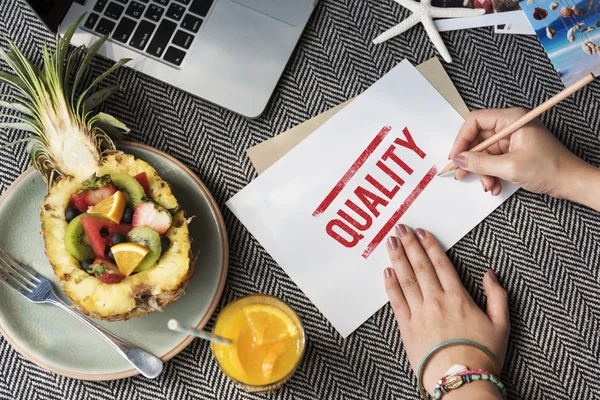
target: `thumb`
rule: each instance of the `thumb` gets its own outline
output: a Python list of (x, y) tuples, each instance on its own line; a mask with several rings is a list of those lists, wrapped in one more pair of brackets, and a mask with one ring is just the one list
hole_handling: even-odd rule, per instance
[(486, 175), (498, 177), (505, 180), (511, 181), (512, 167), (513, 162), (510, 154), (496, 155), (492, 155), (484, 151), (482, 152), (476, 152), (468, 151), (459, 154), (453, 159), (453, 163), (459, 168), (482, 175)]
[(487, 314), (494, 325), (504, 329), (509, 327), (509, 321), (508, 298), (506, 290), (499, 284), (495, 272), (491, 269), (489, 269), (484, 276), (483, 283), (484, 290), (487, 298)]

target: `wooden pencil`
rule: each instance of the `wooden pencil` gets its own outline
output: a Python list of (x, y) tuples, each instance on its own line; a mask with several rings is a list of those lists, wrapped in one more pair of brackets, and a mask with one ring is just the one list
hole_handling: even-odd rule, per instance
[[(485, 150), (502, 139), (508, 136), (549, 109), (594, 80), (594, 75), (590, 73), (585, 76), (535, 108), (508, 126), (469, 150), (470, 151), (479, 152)], [(458, 167), (451, 162), (444, 167), (437, 176), (444, 175), (457, 169)]]

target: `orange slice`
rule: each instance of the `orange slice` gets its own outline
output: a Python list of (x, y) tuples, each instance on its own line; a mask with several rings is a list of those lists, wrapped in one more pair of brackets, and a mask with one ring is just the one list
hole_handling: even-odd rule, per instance
[(270, 380), (276, 362), (280, 355), (284, 353), (285, 349), (285, 345), (281, 342), (274, 343), (270, 346), (266, 356), (263, 361), (262, 366), (262, 372), (263, 376), (266, 380)]
[(244, 307), (243, 310), (254, 341), (258, 346), (277, 342), (290, 337), (296, 337), (298, 334), (298, 329), (293, 320), (283, 311), (273, 306), (265, 304), (255, 304)]
[(119, 223), (123, 215), (125, 208), (127, 197), (123, 192), (117, 191), (111, 196), (103, 200), (99, 203), (90, 209), (90, 213), (95, 214), (99, 214), (103, 216), (116, 223)]
[(149, 249), (141, 245), (134, 243), (122, 243), (111, 247), (114, 258), (120, 272), (127, 277), (131, 274), (149, 252)]

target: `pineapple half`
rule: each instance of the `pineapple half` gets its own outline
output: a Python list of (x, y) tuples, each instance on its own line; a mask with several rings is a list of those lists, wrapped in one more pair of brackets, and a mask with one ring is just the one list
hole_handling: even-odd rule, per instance
[[(182, 210), (175, 212), (171, 226), (166, 233), (172, 244), (151, 269), (129, 276), (119, 283), (106, 284), (81, 269), (80, 263), (66, 251), (64, 241), (67, 224), (65, 216), (72, 195), (81, 189), (83, 181), (95, 173), (99, 176), (124, 172), (133, 176), (145, 171), (148, 178), (151, 197), (167, 210), (179, 210), (178, 204), (169, 186), (150, 165), (130, 155), (117, 151), (113, 139), (129, 131), (125, 125), (110, 115), (90, 112), (100, 103), (120, 88), (116, 85), (96, 90), (102, 80), (129, 60), (121, 60), (92, 82), (90, 86), (78, 93), (77, 88), (87, 66), (107, 38), (103, 37), (88, 48), (80, 48), (69, 51), (70, 40), (83, 16), (61, 37), (57, 37), (56, 49), (52, 54), (45, 44), (42, 48), (44, 67), (41, 71), (24, 56), (12, 41), (8, 41), (8, 52), (0, 48), (0, 56), (12, 70), (13, 75), (0, 70), (0, 80), (15, 89), (16, 95), (0, 94), (0, 105), (17, 112), (9, 115), (0, 115), (13, 121), (0, 123), (0, 127), (20, 129), (29, 132), (28, 136), (2, 147), (26, 141), (33, 166), (42, 174), (48, 185), (48, 194), (41, 208), (42, 231), (47, 256), (66, 294), (81, 311), (93, 317), (109, 321), (118, 321), (144, 315), (160, 309), (183, 295), (193, 272), (187, 221)], [(83, 60), (75, 71), (75, 65), (82, 56)], [(71, 77), (74, 84), (68, 84)]]

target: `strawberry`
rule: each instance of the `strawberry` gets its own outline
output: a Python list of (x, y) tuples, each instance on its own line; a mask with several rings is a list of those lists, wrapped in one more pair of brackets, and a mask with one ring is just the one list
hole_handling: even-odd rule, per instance
[(126, 277), (121, 274), (117, 266), (110, 262), (100, 258), (96, 258), (93, 264), (89, 266), (88, 273), (95, 275), (101, 282), (108, 284), (112, 284), (121, 282)]
[(145, 202), (137, 206), (134, 213), (132, 223), (133, 228), (140, 226), (148, 226), (156, 231), (161, 235), (165, 233), (170, 227), (172, 220), (171, 214), (165, 209), (159, 205), (153, 202)]
[(115, 186), (111, 183), (109, 175), (105, 175), (101, 177), (94, 175), (83, 182), (83, 188), (71, 196), (71, 203), (74, 208), (81, 212), (86, 212), (90, 206), (93, 206), (99, 203), (106, 198), (112, 196), (116, 191)]
[(120, 273), (111, 273), (105, 272), (104, 274), (99, 277), (100, 281), (106, 284), (113, 284), (121, 282), (126, 277)]
[(143, 188), (146, 195), (146, 196), (150, 196), (150, 191), (148, 178), (146, 172), (143, 172), (133, 177), (135, 178), (142, 187)]

